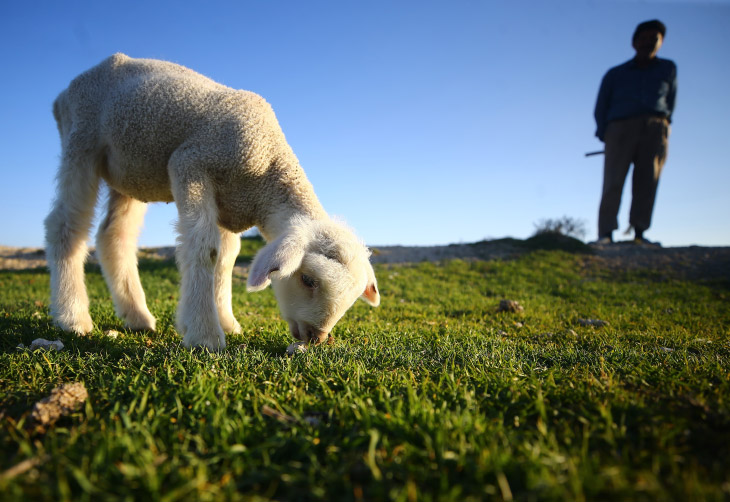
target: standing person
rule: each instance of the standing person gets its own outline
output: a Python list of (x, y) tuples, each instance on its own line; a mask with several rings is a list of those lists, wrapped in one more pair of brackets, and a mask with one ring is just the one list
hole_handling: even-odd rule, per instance
[(666, 26), (656, 19), (639, 24), (633, 34), (632, 45), (636, 53), (634, 58), (609, 70), (602, 80), (594, 112), (597, 125), (596, 136), (605, 143), (604, 178), (598, 225), (598, 244), (612, 243), (612, 231), (618, 228), (617, 216), (625, 181), (630, 165), (634, 165), (632, 180), (632, 200), (629, 223), (635, 229), (635, 243), (652, 244), (644, 238), (644, 233), (650, 226), (656, 192), (661, 171), (666, 159), (671, 118), (674, 107), (677, 87), (677, 69), (673, 61), (656, 57), (666, 34)]

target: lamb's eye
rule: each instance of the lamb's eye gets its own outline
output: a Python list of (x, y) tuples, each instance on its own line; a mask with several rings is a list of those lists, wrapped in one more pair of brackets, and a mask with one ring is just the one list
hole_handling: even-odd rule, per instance
[(301, 280), (304, 285), (308, 288), (310, 289), (314, 289), (318, 286), (316, 280), (309, 276), (305, 274), (301, 274)]

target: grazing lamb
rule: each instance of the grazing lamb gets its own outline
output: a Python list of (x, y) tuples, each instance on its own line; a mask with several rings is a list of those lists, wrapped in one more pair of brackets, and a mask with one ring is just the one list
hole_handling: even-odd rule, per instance
[(284, 136), (271, 108), (262, 97), (250, 92), (228, 88), (182, 66), (162, 61), (130, 58), (117, 53), (74, 79), (55, 101), (53, 109), (62, 142), (62, 157), (57, 179), (57, 197), (45, 222), (47, 255), (51, 276), (51, 315), (62, 329), (83, 334), (92, 330), (83, 266), (87, 251), (86, 243), (101, 179), (109, 186), (108, 210), (97, 234), (97, 253), (118, 314), (130, 329), (155, 330), (155, 319), (148, 310), (137, 270), (137, 240), (147, 201), (175, 201), (179, 214), (176, 258), (181, 274), (181, 292), (175, 325), (186, 347), (200, 346), (215, 350), (225, 349), (225, 332), (238, 333), (242, 330), (231, 309), (231, 272), (241, 244), (237, 234), (255, 225), (268, 242), (252, 262), (247, 284), (249, 291), (262, 290), (270, 283), (294, 338), (319, 344), (359, 296), (375, 307), (381, 302), (368, 250), (348, 229), (328, 218)]

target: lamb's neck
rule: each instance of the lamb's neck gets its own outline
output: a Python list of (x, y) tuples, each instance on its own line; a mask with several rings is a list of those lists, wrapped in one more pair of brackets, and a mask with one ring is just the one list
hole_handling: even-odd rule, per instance
[(320, 206), (318, 211), (305, 211), (289, 207), (282, 207), (277, 210), (270, 213), (258, 227), (262, 235), (267, 242), (274, 240), (285, 233), (293, 227), (298, 225), (307, 220), (323, 220), (329, 218), (325, 211)]
[(302, 220), (321, 220), (329, 218), (316, 195), (312, 186), (293, 154), (289, 151), (289, 155), (283, 156), (278, 162), (272, 163), (272, 167), (269, 172), (270, 186), (275, 188), (274, 193), (269, 193), (269, 206), (266, 213), (260, 219), (258, 227), (264, 238), (268, 241), (275, 239)]

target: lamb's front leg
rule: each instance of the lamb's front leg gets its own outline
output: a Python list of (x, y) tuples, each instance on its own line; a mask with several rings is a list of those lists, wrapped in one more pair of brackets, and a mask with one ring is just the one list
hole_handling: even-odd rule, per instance
[(220, 231), (221, 240), (220, 251), (215, 273), (215, 295), (219, 319), (223, 330), (228, 333), (241, 333), (241, 327), (234, 316), (232, 308), (232, 271), (241, 246), (240, 238), (238, 235), (221, 228)]
[(183, 335), (183, 345), (190, 347), (202, 346), (212, 350), (221, 350), (225, 348), (225, 336), (220, 324), (215, 298), (215, 270), (221, 248), (219, 230), (217, 224), (217, 212), (213, 197), (203, 191), (204, 184), (197, 184), (189, 189), (182, 188), (175, 194), (179, 212), (178, 229), (179, 234), (176, 255), (181, 275), (181, 294), (176, 319), (176, 326), (179, 333)]
[(124, 320), (130, 329), (154, 331), (156, 322), (146, 305), (145, 296), (139, 277), (136, 254), (138, 235), (146, 208), (146, 204), (126, 196), (110, 188), (107, 216), (101, 224), (97, 236), (97, 252), (107, 284), (111, 292), (117, 315)]

